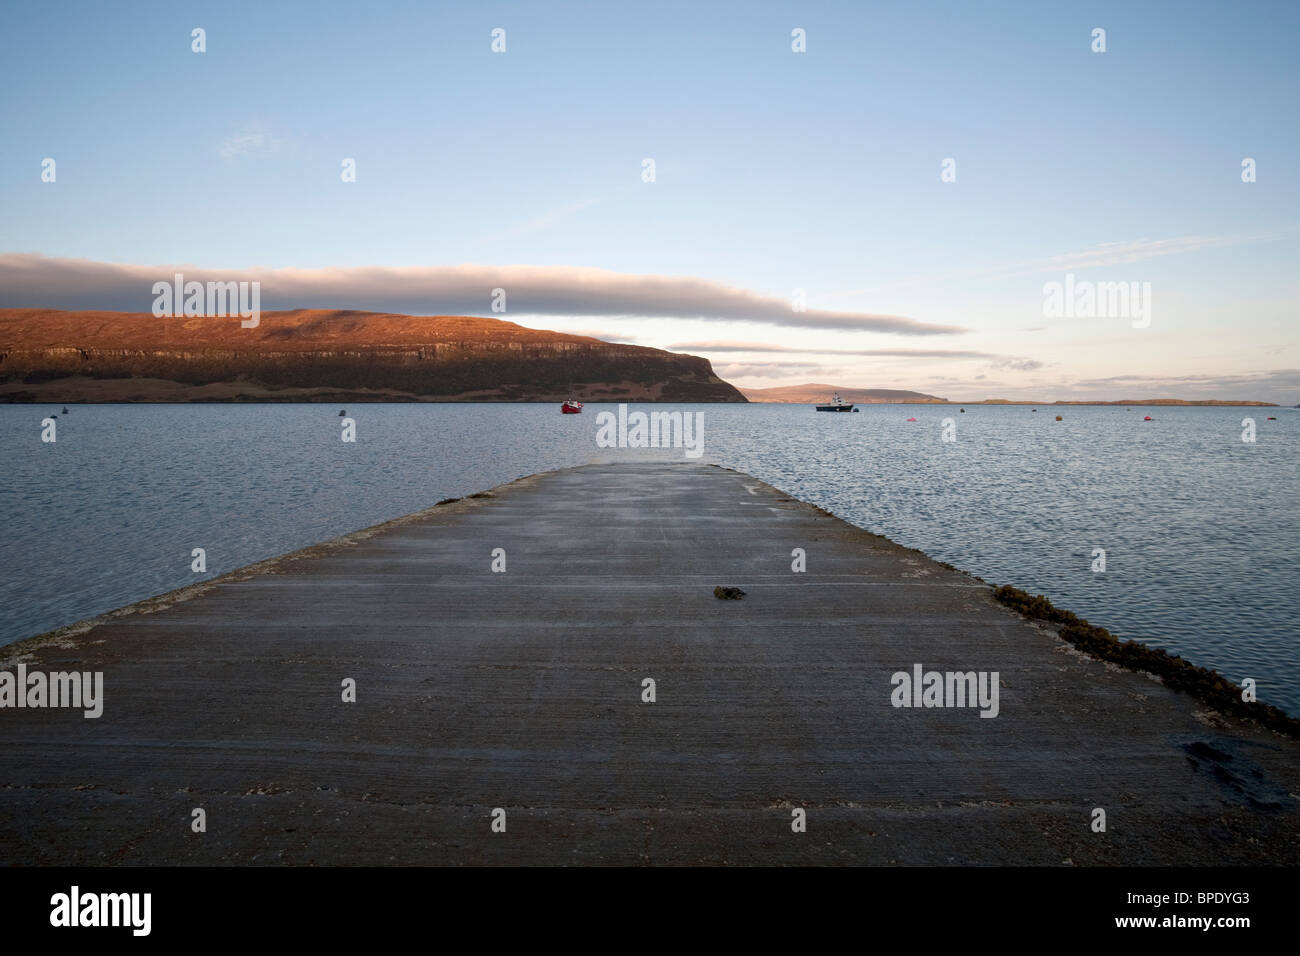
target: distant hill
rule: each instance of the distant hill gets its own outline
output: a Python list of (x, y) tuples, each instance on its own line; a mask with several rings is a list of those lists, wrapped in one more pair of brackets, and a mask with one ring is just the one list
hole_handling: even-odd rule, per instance
[(886, 389), (867, 389), (821, 384), (808, 384), (769, 388), (739, 388), (740, 392), (752, 403), (781, 403), (812, 404), (825, 403), (837, 392), (845, 402), (859, 404), (882, 403), (912, 403), (966, 405), (1016, 405), (1048, 407), (1070, 405), (1156, 406), (1232, 406), (1277, 407), (1275, 403), (1243, 400), (1185, 400), (1169, 398), (1120, 401), (1080, 401), (1064, 400), (1053, 402), (991, 398), (973, 401), (957, 401), (913, 391)]
[(152, 314), (0, 308), (0, 402), (145, 401), (561, 401), (570, 396), (589, 401), (745, 402), (742, 393), (715, 375), (708, 359), (645, 347), (609, 343), (590, 337), (527, 328), (502, 320), (462, 316), (418, 316), (338, 310), (296, 310), (262, 313), (257, 328), (241, 328), (239, 318), (156, 317)]
[(1057, 401), (1054, 405), (1111, 405), (1134, 406), (1243, 406), (1276, 407), (1276, 403), (1248, 400), (1186, 400), (1170, 398), (1166, 399), (1125, 400), (1111, 401)]
[(944, 403), (945, 399), (914, 391), (887, 389), (870, 389), (836, 386), (824, 384), (807, 384), (801, 385), (766, 388), (741, 388), (740, 392), (751, 402), (762, 403), (825, 403), (837, 392), (845, 402), (865, 404), (870, 403)]

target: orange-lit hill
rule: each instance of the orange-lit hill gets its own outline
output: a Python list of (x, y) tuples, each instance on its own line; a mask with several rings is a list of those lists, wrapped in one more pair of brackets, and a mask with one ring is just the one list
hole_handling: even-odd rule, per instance
[(294, 310), (262, 313), (258, 327), (242, 329), (239, 318), (157, 317), (153, 314), (20, 308), (0, 310), (0, 401), (337, 401), (341, 400), (558, 401), (575, 394), (582, 400), (744, 402), (742, 394), (716, 376), (705, 358), (557, 332), (531, 329), (497, 319), (463, 316), (416, 316), (341, 310)]

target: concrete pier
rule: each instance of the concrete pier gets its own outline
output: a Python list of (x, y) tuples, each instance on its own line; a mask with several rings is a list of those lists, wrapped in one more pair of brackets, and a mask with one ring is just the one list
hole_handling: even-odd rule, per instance
[[(1294, 864), (1300, 860), (1300, 742), (1218, 714), (1150, 677), (1092, 659), (993, 601), (988, 585), (843, 522), (744, 474), (697, 463), (600, 464), (536, 476), (310, 549), (0, 651), (0, 668), (104, 673), (103, 716), (87, 720), (78, 709), (0, 709), (0, 864), (168, 864)], [(924, 671), (997, 674), (997, 707), (895, 707), (894, 673)], [(742, 588), (743, 600), (718, 600), (715, 585)], [(806, 552), (806, 572), (792, 571), (794, 548)], [(206, 833), (192, 832), (195, 808), (205, 811)], [(355, 703), (342, 701), (345, 678), (356, 681)], [(505, 572), (492, 571), (494, 549), (504, 549)], [(806, 833), (791, 829), (798, 808), (806, 812)], [(492, 830), (495, 809), (504, 810), (505, 833)]]

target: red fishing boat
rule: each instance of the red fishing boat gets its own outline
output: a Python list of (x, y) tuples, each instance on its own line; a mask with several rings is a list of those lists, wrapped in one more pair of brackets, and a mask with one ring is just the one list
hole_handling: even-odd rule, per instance
[(577, 414), (582, 412), (583, 407), (583, 403), (572, 399), (565, 401), (561, 407), (562, 414)]

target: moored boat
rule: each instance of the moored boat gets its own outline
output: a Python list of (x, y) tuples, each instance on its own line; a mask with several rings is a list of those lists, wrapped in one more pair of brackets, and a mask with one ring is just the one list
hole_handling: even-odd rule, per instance
[(583, 403), (570, 398), (562, 404), (561, 408), (562, 414), (577, 414), (582, 412), (583, 407)]
[(850, 412), (854, 410), (854, 403), (847, 403), (843, 402), (838, 394), (834, 395), (829, 403), (815, 406), (817, 411), (834, 412)]

